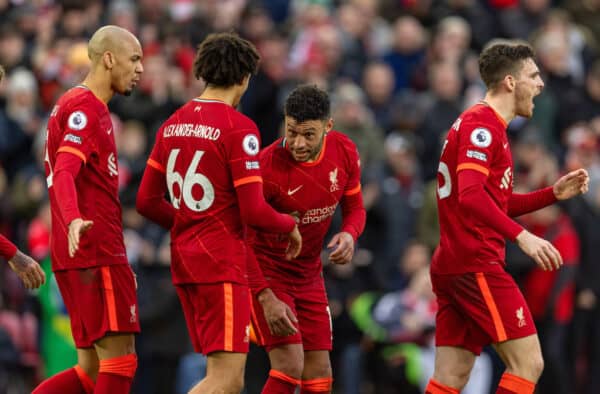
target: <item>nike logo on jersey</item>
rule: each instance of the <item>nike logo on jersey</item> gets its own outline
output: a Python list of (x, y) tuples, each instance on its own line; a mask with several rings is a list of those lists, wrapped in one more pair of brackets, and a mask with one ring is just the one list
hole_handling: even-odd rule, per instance
[(298, 186), (297, 188), (293, 189), (288, 189), (288, 193), (287, 191), (288, 196), (290, 196), (294, 194), (298, 191), (304, 186), (302, 185)]
[(505, 149), (508, 147), (508, 143), (504, 143), (503, 146), (504, 150)]
[(113, 129), (111, 128), (113, 127), (109, 128), (107, 131), (107, 134), (110, 135), (111, 134)]

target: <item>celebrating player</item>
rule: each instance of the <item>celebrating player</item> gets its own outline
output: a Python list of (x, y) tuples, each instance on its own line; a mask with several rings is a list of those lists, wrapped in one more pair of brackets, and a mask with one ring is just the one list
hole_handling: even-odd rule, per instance
[(33, 394), (80, 393), (97, 393), (128, 394), (137, 366), (133, 334), (139, 331), (134, 275), (127, 261), (123, 238), (120, 203), (118, 197), (118, 175), (117, 154), (111, 118), (106, 104), (115, 93), (129, 95), (143, 72), (141, 47), (136, 37), (126, 30), (116, 26), (104, 26), (94, 33), (88, 44), (88, 55), (91, 60), (91, 70), (81, 84), (68, 91), (59, 99), (50, 116), (47, 134), (45, 165), (52, 217), (51, 252), (52, 267), (69, 315), (78, 357), (77, 365), (44, 381), (34, 390)]
[(439, 310), (436, 319), (436, 349), (435, 372), (426, 389), (426, 394), (458, 393), (467, 383), (475, 358), (486, 344), (492, 344), (507, 367), (496, 393), (532, 393), (543, 368), (543, 360), (535, 326), (526, 303), (514, 280), (505, 272), (505, 239), (512, 240), (544, 270), (559, 269), (562, 264), (561, 256), (551, 243), (530, 233), (510, 218), (527, 213), (588, 191), (588, 174), (582, 169), (571, 172), (559, 179), (553, 186), (526, 194), (512, 193), (513, 164), (506, 130), (507, 124), (516, 116), (532, 117), (533, 98), (540, 93), (544, 85), (531, 48), (521, 44), (495, 44), (485, 49), (479, 59), (480, 74), (487, 87), (485, 99), (467, 110), (453, 124), (444, 145), (439, 165), (437, 194), (441, 239), (432, 261), (431, 272), (433, 287), (438, 299)]
[(248, 265), (253, 294), (253, 325), (259, 344), (265, 347), (269, 354), (271, 369), (263, 393), (294, 393), (298, 384), (302, 393), (326, 393), (331, 391), (332, 377), (329, 355), (332, 345), (332, 330), (330, 313), (322, 275), (321, 250), (336, 207), (341, 203), (343, 219), (341, 231), (334, 235), (326, 247), (331, 249), (329, 260), (336, 264), (346, 264), (352, 260), (356, 238), (363, 232), (366, 217), (361, 194), (359, 156), (355, 145), (346, 135), (332, 130), (333, 121), (330, 117), (330, 103), (327, 93), (314, 86), (297, 87), (285, 102), (285, 136), (272, 144), (260, 154), (260, 163), (263, 173), (265, 199), (278, 210), (297, 217), (304, 244), (302, 253), (294, 260), (285, 260), (286, 242), (279, 235), (258, 231), (250, 238), (260, 269), (253, 264)]
[[(138, 194), (136, 205), (141, 214), (171, 230), (172, 274), (185, 314), (190, 335), (196, 351), (208, 355), (206, 376), (190, 393), (235, 393), (241, 391), (250, 333), (250, 292), (248, 287), (246, 263), (247, 253), (244, 235), (244, 223), (272, 232), (285, 234), (288, 258), (294, 258), (301, 250), (301, 238), (293, 216), (278, 213), (265, 203), (262, 191), (262, 181), (258, 158), (260, 146), (259, 132), (253, 121), (235, 110), (248, 85), (251, 74), (256, 73), (259, 56), (253, 45), (233, 34), (211, 34), (200, 44), (194, 66), (195, 76), (208, 84), (203, 93), (177, 110), (159, 129)], [(168, 190), (171, 205), (163, 198)]]

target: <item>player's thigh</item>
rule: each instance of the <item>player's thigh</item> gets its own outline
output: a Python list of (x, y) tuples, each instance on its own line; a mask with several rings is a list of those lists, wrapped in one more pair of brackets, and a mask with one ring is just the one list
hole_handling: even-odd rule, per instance
[(297, 315), (304, 351), (318, 351), (323, 350), (328, 351), (332, 351), (332, 339), (333, 331), (331, 314), (327, 297), (323, 281), (321, 280), (300, 288), (296, 288), (294, 295)]
[(206, 375), (211, 379), (224, 382), (237, 380), (241, 378), (243, 379), (244, 372), (247, 355), (246, 353), (226, 352), (217, 351), (210, 353), (207, 357), (207, 364)]
[(315, 351), (306, 351), (304, 354), (304, 369), (302, 373), (302, 380), (308, 380), (318, 378), (323, 378), (332, 377), (332, 372), (329, 351), (323, 350), (317, 350)]
[[(252, 323), (253, 331), (255, 335), (257, 344), (263, 347), (269, 353), (274, 349), (282, 346), (296, 344), (302, 344), (302, 336), (299, 329), (296, 334), (285, 336), (276, 336), (271, 333), (268, 325), (261, 305), (255, 297), (252, 298)], [(295, 304), (295, 298), (290, 289), (283, 285), (271, 283), (271, 289), (277, 298), (289, 306), (295, 316), (298, 316)]]
[(251, 298), (248, 286), (239, 284), (226, 282), (211, 284), (192, 284), (176, 286), (177, 291), (188, 327), (193, 346), (196, 351), (207, 355), (213, 352), (222, 352), (247, 353), (249, 348), (250, 332), (250, 308)]
[[(534, 375), (543, 368), (543, 362), (540, 342), (537, 333), (526, 337), (509, 340), (502, 342), (493, 344), (493, 346), (508, 369), (514, 372), (518, 371), (522, 373), (529, 371)], [(530, 376), (531, 380), (538, 377)]]

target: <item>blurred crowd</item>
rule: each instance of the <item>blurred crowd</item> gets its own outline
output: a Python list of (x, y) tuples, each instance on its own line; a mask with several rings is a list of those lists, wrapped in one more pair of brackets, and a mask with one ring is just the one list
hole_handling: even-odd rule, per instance
[[(0, 231), (41, 262), (49, 274), (49, 211), (44, 166), (45, 121), (59, 95), (82, 80), (89, 67), (86, 45), (91, 33), (103, 24), (117, 24), (137, 34), (144, 50), (144, 75), (132, 97), (116, 97), (110, 104), (119, 154), (120, 193), (128, 259), (138, 274), (141, 333), (136, 341), (140, 363), (133, 393), (184, 393), (203, 372), (203, 358), (192, 353), (175, 290), (170, 283), (168, 234), (135, 213), (135, 196), (157, 128), (178, 106), (202, 92), (203, 84), (190, 75), (196, 46), (209, 32), (233, 30), (255, 43), (262, 57), (259, 73), (253, 78), (239, 109), (258, 123), (264, 147), (280, 136), (283, 102), (288, 92), (299, 83), (314, 83), (330, 91), (335, 129), (347, 134), (356, 142), (361, 156), (363, 193), (368, 223), (352, 264), (341, 266), (323, 263), (334, 327), (333, 369), (335, 393), (419, 393), (431, 374), (436, 307), (428, 276), (429, 258), (439, 239), (435, 196), (438, 156), (447, 130), (462, 111), (482, 98), (485, 89), (478, 75), (477, 59), (480, 49), (493, 38), (525, 39), (534, 47), (545, 84), (531, 120), (516, 118), (508, 127), (515, 164), (515, 191), (527, 191), (552, 184), (563, 172), (583, 166), (590, 174), (590, 191), (584, 196), (519, 219), (535, 233), (554, 242), (566, 263), (559, 272), (542, 272), (513, 245), (507, 247), (507, 267), (522, 287), (538, 326), (547, 367), (537, 390), (542, 394), (600, 393), (600, 245), (600, 0), (20, 0), (0, 0), (0, 61), (8, 73), (0, 88)], [(0, 264), (0, 393), (28, 393), (38, 380), (76, 363), (68, 319), (53, 279), (38, 292), (26, 292), (5, 264)], [(488, 393), (504, 367), (492, 352), (486, 351), (476, 366), (470, 393)], [(253, 348), (247, 373), (248, 393), (257, 393), (268, 370), (263, 353)]]

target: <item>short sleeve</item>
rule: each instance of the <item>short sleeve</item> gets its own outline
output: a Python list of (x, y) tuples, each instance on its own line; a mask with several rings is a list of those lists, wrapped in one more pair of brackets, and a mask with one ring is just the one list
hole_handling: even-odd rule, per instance
[(226, 147), (225, 147), (228, 157), (232, 179), (235, 187), (252, 182), (262, 182), (259, 159), (260, 143), (260, 135), (258, 130), (254, 127), (234, 131), (229, 139), (225, 140)]
[(463, 121), (458, 132), (458, 150), (457, 165), (456, 172), (466, 169), (470, 169), (478, 171), (488, 176), (490, 172), (490, 168), (498, 148), (503, 142), (502, 136), (489, 125), (485, 123), (476, 123), (476, 121)]
[(93, 107), (82, 104), (73, 107), (65, 111), (62, 118), (62, 124), (63, 136), (59, 146), (56, 152), (67, 152), (78, 156), (82, 161), (87, 162), (91, 154), (97, 151), (97, 137), (100, 126), (99, 117)]

